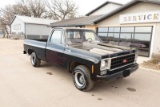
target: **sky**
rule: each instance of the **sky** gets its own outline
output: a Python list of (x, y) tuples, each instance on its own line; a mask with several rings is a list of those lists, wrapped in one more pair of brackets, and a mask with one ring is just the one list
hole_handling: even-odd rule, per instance
[[(73, 0), (71, 1), (75, 2), (78, 7), (78, 11), (79, 15), (84, 15), (97, 7), (107, 1), (109, 1), (107, 0)], [(2, 8), (9, 4), (13, 4), (18, 1), (21, 1), (19, 0), (0, 0), (0, 8)], [(119, 3), (124, 4), (132, 0), (109, 0), (110, 1), (116, 2)]]

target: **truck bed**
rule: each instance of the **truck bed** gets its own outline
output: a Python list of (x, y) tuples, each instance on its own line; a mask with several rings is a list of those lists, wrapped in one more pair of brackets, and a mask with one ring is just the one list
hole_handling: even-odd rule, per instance
[(24, 42), (24, 50), (27, 54), (29, 50), (30, 49), (34, 50), (39, 58), (45, 61), (46, 61), (45, 55), (46, 45), (47, 41), (41, 40), (33, 40), (25, 39)]

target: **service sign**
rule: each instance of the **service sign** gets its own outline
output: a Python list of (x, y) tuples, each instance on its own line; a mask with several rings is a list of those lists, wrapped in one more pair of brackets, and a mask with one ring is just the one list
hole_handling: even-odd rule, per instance
[(155, 22), (160, 22), (160, 11), (152, 11), (150, 12), (136, 13), (132, 14), (128, 14), (120, 15), (119, 20), (120, 18), (120, 24), (135, 23), (140, 23)]

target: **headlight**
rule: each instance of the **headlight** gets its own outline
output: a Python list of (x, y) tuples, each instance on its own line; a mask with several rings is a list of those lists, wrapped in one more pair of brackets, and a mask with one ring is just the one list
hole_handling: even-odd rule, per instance
[(101, 63), (101, 70), (104, 70), (108, 68), (108, 60), (102, 60)]
[(101, 68), (105, 67), (106, 64), (104, 60), (102, 60), (101, 63)]

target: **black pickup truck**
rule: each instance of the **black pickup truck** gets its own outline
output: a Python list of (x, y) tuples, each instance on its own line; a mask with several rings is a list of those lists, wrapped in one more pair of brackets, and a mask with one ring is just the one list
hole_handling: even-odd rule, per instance
[(109, 80), (113, 78), (124, 77), (125, 77), (129, 76), (132, 72), (137, 70), (138, 68), (138, 64), (136, 63), (137, 57), (137, 50), (133, 48), (130, 48), (117, 46), (106, 44), (103, 43), (100, 38), (96, 35), (94, 31), (86, 29), (76, 28), (53, 28), (48, 39), (34, 40), (25, 39), (24, 42), (24, 54), (28, 54), (32, 57), (30, 57), (31, 63), (34, 67), (36, 67), (40, 66), (41, 60), (45, 61), (48, 63), (53, 64), (62, 68), (64, 68), (73, 75), (73, 80), (76, 87), (78, 89), (82, 91), (86, 91), (90, 90), (93, 86), (95, 81), (98, 80)]

